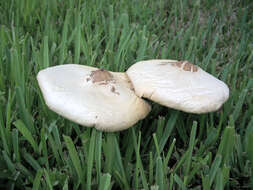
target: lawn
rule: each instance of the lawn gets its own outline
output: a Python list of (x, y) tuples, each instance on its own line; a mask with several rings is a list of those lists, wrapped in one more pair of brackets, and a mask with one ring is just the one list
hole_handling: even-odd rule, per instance
[[(0, 189), (97, 189), (101, 190), (118, 189), (150, 189), (154, 190), (173, 189), (193, 189), (197, 190), (222, 189), (251, 189), (253, 183), (253, 2), (249, 0), (202, 0), (159, 0), (127, 0), (123, 1), (107, 0), (7, 0), (0, 0)], [(151, 102), (152, 110), (148, 116), (131, 128), (120, 132), (108, 133), (78, 125), (50, 111), (44, 101), (36, 79), (37, 73), (42, 69), (52, 66), (64, 64), (79, 64), (97, 67), (119, 72), (123, 72), (139, 60), (162, 59), (188, 60), (225, 82), (230, 88), (230, 98), (218, 112), (198, 115), (186, 113), (167, 108)]]

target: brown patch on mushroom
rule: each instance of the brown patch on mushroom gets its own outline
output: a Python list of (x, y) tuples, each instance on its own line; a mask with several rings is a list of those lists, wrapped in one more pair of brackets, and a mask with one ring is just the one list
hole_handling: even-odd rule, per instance
[(114, 86), (111, 87), (111, 92), (116, 94), (119, 95), (121, 94), (118, 92), (116, 92), (116, 90)]
[(132, 83), (127, 75), (126, 74), (127, 82), (130, 86), (130, 88), (129, 86), (130, 90), (135, 91)]
[(86, 80), (87, 82), (91, 80), (90, 78), (86, 78)]
[(170, 62), (162, 62), (158, 65), (160, 66), (164, 66), (168, 64)]
[(173, 66), (175, 66), (181, 68), (181, 67), (183, 63), (182, 61), (177, 61), (179, 62), (166, 62), (169, 63)]
[(194, 65), (193, 66), (193, 72), (197, 72), (198, 71), (198, 67)]
[(198, 67), (187, 61), (180, 61), (176, 63), (176, 67), (177, 66), (181, 68), (182, 66), (183, 64), (183, 68), (182, 68), (184, 71), (197, 72), (198, 71)]
[(102, 82), (104, 83), (100, 83), (103, 85), (108, 84), (109, 81), (113, 81), (113, 75), (109, 72), (107, 70), (101, 69), (97, 69), (99, 70), (93, 71), (91, 72), (90, 76), (91, 78), (93, 83)]
[(180, 68), (181, 68), (181, 67), (183, 63), (183, 61), (178, 61), (177, 63), (176, 61), (176, 66)]
[(100, 85), (107, 85), (109, 83), (107, 81), (103, 81), (98, 84)]
[(183, 65), (183, 70), (187, 71), (196, 72), (198, 71), (198, 67), (187, 61), (179, 61), (175, 63), (174, 62), (170, 63), (172, 62), (162, 62), (157, 65), (160, 66), (164, 66), (168, 64), (169, 63), (173, 66), (178, 66), (176, 67), (182, 68)]
[(115, 92), (115, 87), (113, 85), (111, 88), (111, 92)]
[(187, 71), (191, 71), (191, 69), (193, 65), (189, 62), (188, 61), (186, 62), (185, 63), (183, 67), (183, 70)]

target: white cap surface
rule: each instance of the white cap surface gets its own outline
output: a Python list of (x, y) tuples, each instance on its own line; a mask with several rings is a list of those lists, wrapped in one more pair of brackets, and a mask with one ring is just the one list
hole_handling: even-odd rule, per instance
[(100, 130), (109, 131), (119, 131), (130, 127), (148, 114), (150, 110), (150, 106), (142, 99), (135, 95), (130, 81), (125, 73), (119, 73), (109, 72), (105, 70), (87, 66), (69, 64), (67, 65), (55, 66), (43, 70), (38, 73), (37, 79), (46, 103), (50, 109), (70, 120), (82, 125), (89, 127), (94, 127)]
[(203, 113), (212, 112), (218, 110), (229, 97), (229, 90), (226, 84), (203, 70), (187, 61), (167, 60), (149, 60), (138, 62), (130, 67), (126, 72), (134, 87), (136, 95), (150, 99), (162, 105), (172, 108), (192, 113)]

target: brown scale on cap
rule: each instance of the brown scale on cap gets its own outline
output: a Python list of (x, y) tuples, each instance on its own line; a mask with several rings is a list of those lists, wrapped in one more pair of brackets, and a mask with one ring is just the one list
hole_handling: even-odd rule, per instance
[(181, 67), (183, 63), (183, 61), (178, 61), (180, 62), (176, 62), (176, 66), (180, 68), (181, 68)]
[(193, 66), (192, 72), (193, 70), (193, 72), (197, 72), (198, 71), (198, 67), (194, 65)]
[(170, 62), (162, 62), (158, 65), (163, 66), (164, 66), (168, 64)]
[(116, 92), (116, 90), (114, 86), (111, 87), (111, 92), (116, 94), (119, 95), (121, 94), (118, 92)]
[(191, 71), (192, 65), (191, 63), (187, 62), (186, 61), (183, 67), (183, 70), (187, 71)]
[(113, 81), (113, 75), (109, 72), (107, 70), (101, 69), (97, 69), (99, 70), (92, 71), (90, 75), (91, 79), (93, 83), (104, 82), (101, 84), (107, 84), (107, 82), (112, 81)]
[(198, 67), (187, 61), (179, 61), (175, 63), (172, 63), (173, 66), (176, 66), (183, 69), (185, 71), (196, 72), (198, 71)]

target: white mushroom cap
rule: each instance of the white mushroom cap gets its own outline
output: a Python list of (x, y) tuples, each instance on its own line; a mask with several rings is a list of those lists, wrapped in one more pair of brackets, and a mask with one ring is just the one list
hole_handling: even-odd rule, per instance
[(204, 71), (200, 68), (186, 61), (168, 60), (148, 60), (138, 62), (130, 67), (127, 71), (127, 74), (133, 85), (136, 93), (139, 97), (145, 97), (165, 106), (191, 113), (203, 113), (217, 111), (229, 97), (229, 90), (226, 84)]
[(72, 121), (85, 126), (90, 127), (94, 126), (96, 129), (107, 131), (119, 131), (130, 127), (148, 114), (150, 110), (150, 106), (142, 99), (135, 95), (130, 81), (125, 73), (119, 73), (109, 72), (105, 70), (87, 66), (69, 64), (69, 65), (54, 66), (41, 71), (37, 74), (37, 79), (46, 103), (50, 109)]

